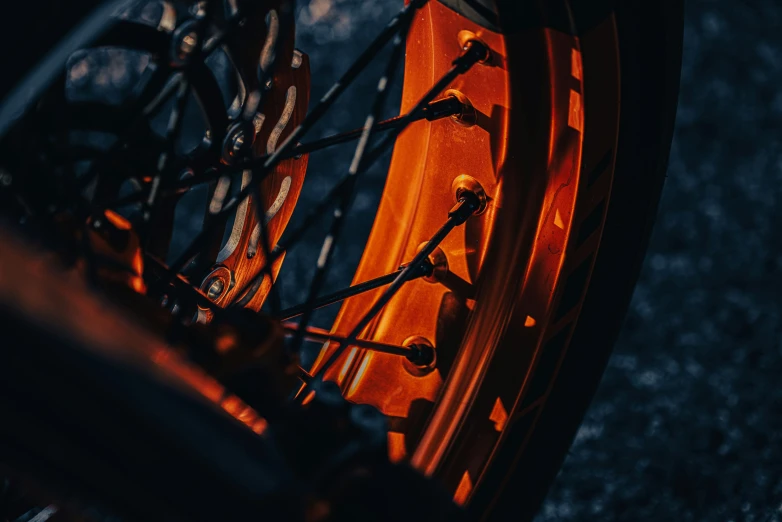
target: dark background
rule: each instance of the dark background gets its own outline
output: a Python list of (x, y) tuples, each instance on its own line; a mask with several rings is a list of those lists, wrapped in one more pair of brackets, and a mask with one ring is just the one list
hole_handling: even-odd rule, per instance
[[(686, 4), (683, 68), (678, 117), (667, 182), (646, 261), (625, 325), (597, 395), (538, 520), (782, 521), (782, 326), (780, 296), (782, 289), (782, 208), (776, 207), (782, 192), (782, 6), (778, 0), (689, 0)], [(354, 0), (301, 0), (298, 21), (298, 45), (312, 56), (313, 99), (317, 99), (396, 10), (398, 3)], [(350, 238), (340, 244), (333, 286), (348, 282), (369, 228), (383, 177), (379, 167), (366, 178), (349, 227)], [(369, 75), (334, 112), (332, 120), (315, 134), (361, 125), (377, 76)], [(292, 304), (303, 297), (300, 280), (308, 275), (319, 246), (315, 232), (311, 244), (303, 245), (288, 260), (282, 286), (285, 300)], [(349, 148), (312, 157), (304, 200), (317, 197), (344, 169), (339, 162), (350, 156)]]

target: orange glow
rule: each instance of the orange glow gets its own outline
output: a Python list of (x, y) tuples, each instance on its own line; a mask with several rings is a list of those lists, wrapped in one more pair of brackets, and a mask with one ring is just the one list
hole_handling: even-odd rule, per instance
[(255, 433), (259, 435), (263, 435), (268, 428), (268, 422), (262, 418), (258, 418), (253, 425), (252, 428)]
[(351, 380), (351, 384), (346, 395), (348, 398), (355, 392), (358, 386), (364, 377), (366, 369), (372, 357), (372, 353), (367, 353), (364, 358), (355, 376)]
[(469, 471), (465, 471), (454, 495), (453, 499), (456, 504), (460, 505), (464, 505), (469, 497), (471, 493), (473, 488), (473, 484), (468, 472)]
[(582, 69), (582, 65), (581, 52), (577, 48), (573, 47), (571, 54), (571, 74), (574, 78), (578, 80), (582, 80), (583, 76)]
[(564, 220), (563, 222), (562, 218), (558, 208), (555, 212), (555, 215), (554, 224), (557, 228), (564, 229), (565, 227)]
[(354, 347), (350, 351), (340, 370), (337, 378), (339, 383), (343, 381), (359, 349)]
[[(157, 378), (165, 378), (170, 385), (183, 392), (191, 395), (195, 393), (229, 413), (258, 433), (263, 431), (264, 420), (239, 399), (227, 393), (224, 387), (198, 367), (186, 360), (155, 336), (125, 317), (125, 310), (116, 308), (103, 298), (90, 291), (78, 271), (53, 270), (49, 258), (29, 252), (27, 245), (0, 231), (0, 243), (5, 247), (0, 250), (0, 300), (12, 299), (16, 309), (31, 317), (36, 316), (42, 323), (51, 325), (83, 347), (118, 364), (126, 364)], [(87, 318), (87, 320), (73, 322), (69, 318)]]
[(125, 218), (113, 211), (108, 208), (105, 212), (106, 218), (117, 228), (121, 230), (131, 230), (132, 226)]
[[(420, 244), (431, 237), (455, 201), (451, 183), (460, 175), (474, 177), (489, 197), (486, 211), (452, 232), (441, 244), (450, 273), (474, 285), (478, 292), (461, 300), (457, 291), (440, 282), (415, 281), (407, 283), (361, 335), (365, 338), (399, 345), (413, 335), (432, 340), (438, 353), (455, 354), (448, 373), (433, 372), (422, 376), (409, 372), (399, 357), (351, 348), (325, 375), (339, 384), (350, 401), (374, 405), (389, 415), (407, 417), (411, 424), (425, 423), (425, 429), (412, 455), (406, 455), (405, 434), (389, 434), (389, 455), (394, 460), (406, 459), (427, 475), (436, 474), (442, 467), (483, 383), (481, 377), (492, 362), (499, 342), (509, 336), (518, 356), (518, 393), (551, 313), (571, 230), (580, 171), (584, 123), (583, 90), (573, 86), (583, 78), (578, 39), (549, 29), (505, 37), (479, 27), (439, 3), (430, 2), (416, 16), (408, 40), (401, 114), (406, 112), (446, 72), (461, 49), (457, 35), (476, 34), (493, 50), (491, 64), (477, 65), (447, 88), (469, 102), (476, 114), (475, 122), (450, 119), (417, 122), (404, 131), (397, 142), (379, 209), (354, 282), (364, 281), (389, 273), (412, 258)], [(344, 301), (332, 332), (349, 330), (382, 292), (378, 289)], [(511, 89), (511, 75), (544, 77), (549, 90), (536, 101)], [(479, 421), (491, 420), (495, 433), (502, 433), (513, 405), (495, 399)], [(466, 502), (477, 480), (465, 472), (454, 495), (457, 502)], [(316, 371), (335, 346), (325, 346), (312, 369)], [(434, 404), (434, 409), (420, 412), (412, 407), (423, 400)], [(455, 341), (442, 334), (467, 328)], [(528, 49), (548, 55), (543, 62), (529, 54)]]
[(394, 463), (402, 462), (406, 457), (405, 437), (403, 433), (389, 432), (388, 435), (389, 459)]
[(313, 390), (312, 389), (302, 401), (302, 405), (306, 405), (310, 403), (315, 397), (315, 391)]
[(234, 333), (223, 333), (217, 337), (215, 343), (215, 347), (218, 352), (224, 354), (237, 346), (238, 340)]
[[(498, 179), (497, 170), (506, 157), (509, 100), (507, 71), (500, 67), (478, 65), (448, 86), (470, 103), (478, 115), (475, 124), (470, 125), (447, 118), (433, 122), (423, 121), (413, 124), (401, 134), (395, 148), (382, 199), (363, 258), (354, 277), (355, 283), (389, 273), (412, 258), (420, 244), (429, 239), (446, 217), (455, 200), (451, 185), (458, 176), (466, 174), (478, 181), (489, 197), (489, 204), (485, 213), (452, 232), (441, 244), (451, 273), (466, 281), (474, 281), (488, 243)], [(446, 7), (432, 1), (424, 7), (411, 28), (407, 49), (401, 113), (408, 111), (441, 75), (445, 73), (462, 50), (458, 34), (476, 34), (500, 56), (505, 54), (503, 38), (465, 20)], [(397, 356), (351, 350), (326, 376), (342, 385), (351, 401), (374, 405), (389, 415), (406, 416), (413, 399), (435, 400), (443, 378), (437, 371), (423, 377), (410, 374)], [(419, 280), (406, 284), (362, 337), (400, 345), (411, 334), (436, 339), (437, 311), (448, 289), (442, 284)], [(379, 294), (379, 289), (345, 301), (333, 330), (349, 330)], [(320, 357), (313, 369), (323, 363)]]
[(572, 89), (570, 92), (570, 105), (568, 125), (573, 128), (579, 131), (583, 131), (583, 112), (581, 98), (581, 94)]
[(489, 420), (495, 423), (495, 428), (497, 432), (501, 431), (504, 427), (507, 420), (508, 416), (507, 412), (500, 398), (498, 397), (495, 402), (494, 406), (490, 415)]

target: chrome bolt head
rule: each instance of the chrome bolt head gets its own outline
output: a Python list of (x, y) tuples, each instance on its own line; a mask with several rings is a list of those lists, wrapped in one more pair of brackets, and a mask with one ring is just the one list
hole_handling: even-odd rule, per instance
[(218, 278), (214, 278), (209, 285), (207, 291), (207, 296), (210, 300), (214, 301), (218, 299), (223, 293), (225, 288), (225, 284), (222, 279)]

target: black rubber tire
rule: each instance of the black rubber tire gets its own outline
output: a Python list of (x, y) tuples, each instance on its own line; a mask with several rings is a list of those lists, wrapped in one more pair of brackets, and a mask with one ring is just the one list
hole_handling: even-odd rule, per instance
[[(619, 135), (613, 185), (603, 235), (581, 312), (547, 400), (522, 452), (512, 442), (504, 446), (477, 490), (470, 507), (474, 515), (485, 520), (530, 521), (538, 511), (559, 470), (597, 388), (622, 325), (641, 267), (655, 218), (666, 173), (675, 120), (681, 67), (683, 23), (683, 0), (650, 2), (643, 0), (570, 0), (578, 33), (583, 34), (613, 14), (617, 23), (621, 72), (621, 101)], [(585, 63), (591, 49), (581, 46)]]

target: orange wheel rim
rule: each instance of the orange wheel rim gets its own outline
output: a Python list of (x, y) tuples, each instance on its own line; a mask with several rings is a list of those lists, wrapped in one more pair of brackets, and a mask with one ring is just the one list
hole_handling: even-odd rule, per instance
[[(395, 461), (406, 459), (425, 474), (439, 476), (453, 489), (456, 501), (464, 504), (498, 441), (548, 320), (570, 231), (579, 180), (584, 116), (580, 49), (576, 38), (551, 30), (531, 31), (507, 37), (479, 26), (437, 2), (430, 2), (419, 12), (408, 36), (402, 114), (450, 67), (465, 38), (478, 37), (492, 49), (492, 62), (478, 65), (452, 83), (447, 94), (457, 96), (474, 108), (473, 120), (453, 118), (411, 125), (398, 139), (377, 216), (353, 284), (392, 272), (414, 255), (420, 245), (432, 235), (455, 200), (455, 185), (473, 180), (488, 194), (486, 211), (452, 232), (441, 245), (450, 277), (469, 283), (469, 292), (450, 281), (433, 282), (420, 280), (408, 282), (360, 337), (388, 343), (405, 344), (414, 336), (434, 344), (439, 362), (436, 372), (414, 372), (404, 358), (354, 347), (326, 372), (326, 378), (338, 382), (348, 400), (373, 405), (406, 427), (389, 433), (389, 455)], [(473, 439), (463, 421), (475, 405), (483, 376), (497, 349), (517, 346), (518, 379), (503, 388), (516, 391), (497, 397), (486, 420), (492, 427), (467, 462), (449, 462), (459, 437)], [(345, 300), (332, 331), (344, 336), (383, 290), (376, 290)], [(525, 74), (549, 80), (520, 89), (514, 82)], [(334, 347), (327, 344), (312, 368), (315, 372)]]

